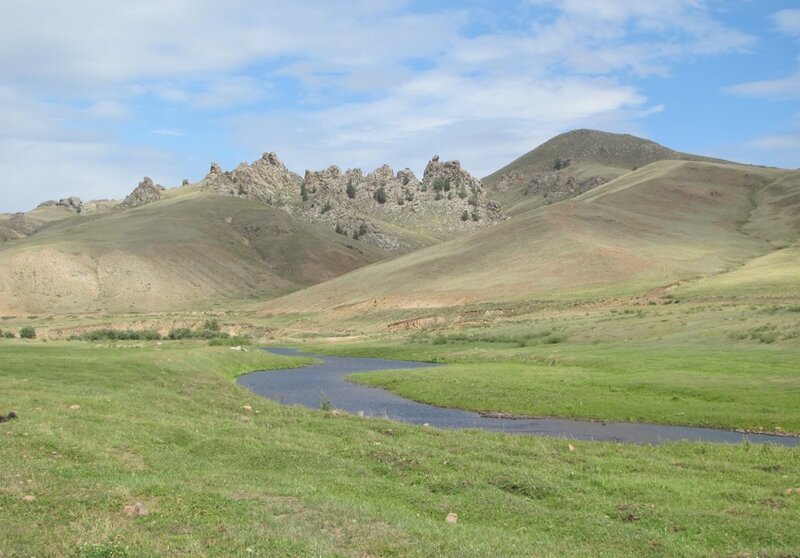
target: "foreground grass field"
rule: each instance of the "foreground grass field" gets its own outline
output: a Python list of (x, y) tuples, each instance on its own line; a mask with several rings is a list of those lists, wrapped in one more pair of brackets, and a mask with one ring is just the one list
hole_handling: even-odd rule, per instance
[[(508, 436), (478, 432), (446, 432), (282, 406), (255, 396), (233, 384), (234, 376), (249, 369), (287, 367), (287, 358), (185, 344), (96, 346), (79, 343), (3, 342), (0, 346), (0, 412), (17, 411), (20, 419), (0, 424), (0, 550), (2, 556), (470, 556), (794, 556), (800, 554), (800, 494), (786, 490), (800, 485), (800, 452), (770, 446), (681, 444), (647, 447)], [(445, 523), (447, 513), (458, 513), (457, 524)]]

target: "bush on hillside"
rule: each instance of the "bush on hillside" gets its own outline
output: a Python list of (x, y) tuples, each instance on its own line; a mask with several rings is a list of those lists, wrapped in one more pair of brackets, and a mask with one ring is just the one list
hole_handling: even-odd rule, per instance
[(380, 186), (375, 192), (373, 197), (379, 204), (383, 204), (387, 201), (387, 197), (384, 186)]
[(158, 331), (153, 329), (145, 330), (118, 330), (110, 328), (103, 328), (90, 331), (77, 338), (88, 341), (117, 340), (160, 340), (161, 336)]
[(220, 338), (215, 338), (208, 341), (208, 346), (235, 346), (252, 345), (252, 339), (247, 336), (232, 336), (234, 337)]
[(20, 329), (19, 334), (20, 338), (27, 339), (36, 339), (36, 329), (30, 326), (26, 326)]

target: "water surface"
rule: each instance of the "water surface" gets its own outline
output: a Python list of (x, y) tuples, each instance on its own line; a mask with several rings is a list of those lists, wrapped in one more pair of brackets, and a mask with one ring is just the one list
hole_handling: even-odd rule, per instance
[(451, 429), (479, 429), (517, 434), (541, 435), (588, 440), (614, 441), (632, 443), (658, 443), (683, 440), (734, 443), (745, 441), (793, 446), (800, 446), (800, 438), (762, 434), (746, 434), (719, 429), (650, 424), (553, 418), (519, 419), (485, 417), (475, 412), (443, 408), (409, 400), (383, 389), (346, 382), (345, 377), (353, 373), (370, 371), (436, 367), (441, 365), (421, 362), (388, 360), (371, 358), (337, 357), (305, 353), (294, 349), (272, 348), (266, 350), (279, 355), (314, 357), (324, 362), (300, 368), (255, 372), (240, 377), (237, 382), (258, 394), (284, 404), (297, 404), (318, 410), (324, 400), (336, 408), (355, 414), (361, 412), (370, 417), (383, 417), (402, 422)]

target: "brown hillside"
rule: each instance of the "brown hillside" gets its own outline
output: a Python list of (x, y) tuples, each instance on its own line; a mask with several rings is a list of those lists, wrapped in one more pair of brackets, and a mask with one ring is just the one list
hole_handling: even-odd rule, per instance
[(296, 220), (284, 212), (250, 200), (219, 196), (208, 193), (195, 193), (87, 220), (72, 220), (54, 224), (34, 236), (0, 245), (0, 307), (8, 312), (132, 311), (179, 309), (194, 309), (225, 301), (277, 296), (336, 276), (386, 257), (386, 252)]
[(380, 306), (388, 308), (432, 307), (481, 302), (586, 293), (614, 296), (635, 293), (682, 279), (724, 272), (772, 250), (771, 243), (742, 226), (758, 208), (756, 194), (782, 175), (782, 171), (712, 163), (665, 161), (653, 164), (600, 187), (573, 200), (530, 211), (469, 237), (445, 243), (354, 272), (321, 285), (266, 303), (264, 312), (291, 312)]

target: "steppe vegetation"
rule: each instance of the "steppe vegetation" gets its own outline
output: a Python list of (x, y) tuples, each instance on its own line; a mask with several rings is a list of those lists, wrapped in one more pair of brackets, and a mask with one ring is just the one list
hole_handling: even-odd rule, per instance
[[(0, 369), (5, 401), (13, 402), (20, 418), (0, 425), (0, 507), (3, 519), (0, 547), (5, 556), (391, 556), (566, 556), (791, 556), (799, 546), (800, 495), (791, 491), (800, 475), (800, 454), (794, 450), (765, 445), (670, 444), (656, 447), (583, 442), (476, 432), (450, 432), (285, 406), (253, 395), (232, 383), (237, 374), (254, 369), (283, 368), (302, 361), (252, 351), (246, 353), (199, 345), (197, 341), (80, 344), (12, 341), (0, 345)], [(448, 513), (459, 514), (456, 525), (444, 522)]]

